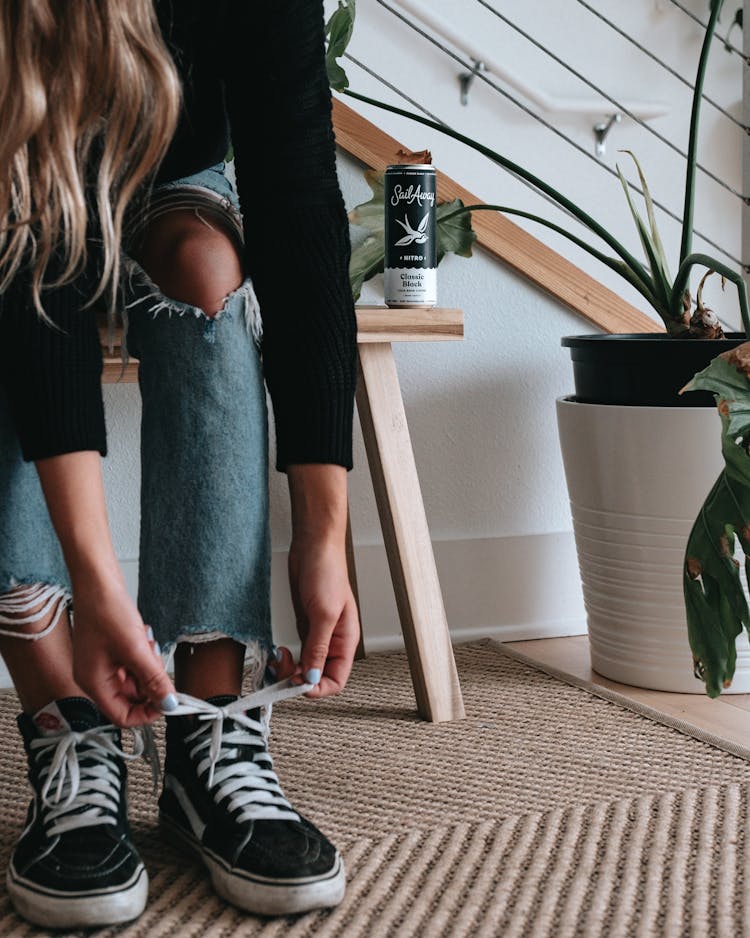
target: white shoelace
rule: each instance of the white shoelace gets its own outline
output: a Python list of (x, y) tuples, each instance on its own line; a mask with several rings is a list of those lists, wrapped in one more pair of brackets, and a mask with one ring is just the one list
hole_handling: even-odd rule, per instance
[[(281, 700), (298, 696), (312, 689), (311, 684), (295, 685), (288, 680), (264, 688), (222, 707), (185, 694), (177, 694), (179, 706), (167, 716), (195, 716), (201, 725), (185, 737), (192, 759), (196, 760), (199, 776), (208, 770), (207, 785), (217, 803), (229, 797), (228, 810), (240, 821), (265, 819), (280, 820), (299, 820), (299, 816), (283, 795), (267, 745), (272, 704)], [(239, 761), (239, 746), (250, 746), (256, 749), (251, 761)], [(262, 711), (259, 719), (255, 719), (246, 712), (258, 708)], [(231, 719), (235, 727), (230, 730), (224, 728), (224, 719)]]
[[(33, 739), (30, 744), (37, 761), (53, 750), (50, 764), (41, 769), (39, 778), (44, 779), (41, 796), (46, 821), (54, 822), (47, 830), (47, 835), (52, 836), (82, 827), (118, 823), (112, 813), (117, 813), (121, 781), (112, 757), (119, 757), (129, 761), (144, 756), (155, 767), (151, 753), (153, 742), (143, 728), (133, 729), (134, 749), (132, 753), (125, 752), (116, 745), (113, 738), (115, 728), (109, 724), (80, 732), (67, 732), (61, 735)], [(81, 765), (83, 759), (91, 764)]]

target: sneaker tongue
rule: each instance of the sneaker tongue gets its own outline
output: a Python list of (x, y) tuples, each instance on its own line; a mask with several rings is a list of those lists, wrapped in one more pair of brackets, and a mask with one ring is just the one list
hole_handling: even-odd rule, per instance
[[(217, 707), (223, 707), (235, 702), (239, 699), (237, 695), (218, 695), (207, 698), (207, 702)], [(246, 711), (249, 716), (254, 719), (260, 719), (260, 708), (252, 708)]]
[(107, 721), (93, 703), (86, 698), (72, 697), (53, 701), (35, 714), (33, 718), (34, 726), (41, 735), (49, 737), (72, 731), (82, 732), (97, 726), (106, 725)]
[[(217, 695), (206, 699), (207, 702), (217, 707), (223, 707), (235, 702), (239, 699), (237, 695)], [(248, 758), (252, 760), (254, 754), (263, 749), (263, 745), (260, 742), (256, 745), (238, 745), (236, 748), (240, 758)], [(224, 721), (224, 733), (231, 732), (235, 729), (239, 728), (231, 717), (227, 717)], [(252, 708), (245, 711), (248, 717), (259, 722), (261, 718), (261, 713), (260, 708)]]
[(239, 697), (236, 695), (218, 695), (206, 698), (206, 702), (218, 707), (223, 707), (235, 702)]

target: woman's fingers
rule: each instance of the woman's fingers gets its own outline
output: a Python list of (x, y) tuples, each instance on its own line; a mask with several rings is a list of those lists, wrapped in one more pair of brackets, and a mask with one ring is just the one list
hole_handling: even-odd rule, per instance
[(104, 713), (120, 726), (131, 726), (154, 721), (159, 715), (176, 707), (177, 701), (174, 695), (174, 687), (164, 668), (162, 660), (154, 641), (144, 636), (144, 640), (133, 643), (137, 646), (127, 650), (126, 661), (114, 668), (110, 675), (104, 672), (98, 681), (92, 675), (87, 688)]
[(77, 681), (108, 719), (115, 724), (122, 727), (129, 727), (152, 722), (171, 707), (170, 694), (174, 699), (174, 706), (177, 705), (173, 687), (166, 673), (156, 670), (149, 672), (147, 668), (141, 667), (139, 675), (134, 673), (135, 664), (124, 668), (120, 667), (108, 673), (90, 674), (87, 679)]
[(322, 698), (340, 693), (346, 685), (352, 669), (354, 657), (359, 639), (359, 622), (356, 605), (352, 597), (345, 606), (331, 636), (321, 676), (315, 687), (305, 695), (311, 698)]
[(284, 680), (299, 672), (299, 668), (295, 663), (293, 656), (290, 650), (284, 646), (277, 646), (276, 655), (269, 660), (268, 667), (273, 676), (279, 681)]
[(303, 637), (300, 658), (300, 669), (303, 681), (315, 685), (319, 684), (325, 669), (333, 636), (341, 620), (341, 609), (320, 607), (316, 610), (311, 610), (308, 616), (308, 623), (309, 627)]
[(131, 677), (127, 673), (124, 682), (119, 672), (121, 668), (109, 673), (104, 669), (99, 672), (95, 671), (89, 672), (85, 679), (77, 678), (77, 682), (95, 703), (107, 719), (118, 726), (123, 727), (136, 725), (132, 712), (138, 701), (137, 690)]
[(165, 672), (160, 646), (150, 626), (144, 625), (147, 642), (153, 656), (153, 662), (146, 658), (141, 658), (142, 665), (139, 678), (136, 674), (136, 682), (138, 691), (145, 695), (149, 706), (155, 709), (155, 716), (176, 708), (177, 704), (173, 683)]
[(166, 672), (160, 656), (155, 653), (155, 649), (148, 643), (144, 642), (135, 649), (127, 667), (133, 678), (138, 691), (140, 701), (149, 702), (155, 707), (167, 712), (177, 707), (174, 685)]

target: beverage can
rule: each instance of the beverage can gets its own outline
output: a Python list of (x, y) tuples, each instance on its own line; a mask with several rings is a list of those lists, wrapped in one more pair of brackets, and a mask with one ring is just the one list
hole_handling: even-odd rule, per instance
[(393, 308), (434, 307), (437, 303), (436, 171), (430, 164), (401, 164), (387, 167), (384, 182), (385, 216), (385, 243), (384, 288), (386, 305)]

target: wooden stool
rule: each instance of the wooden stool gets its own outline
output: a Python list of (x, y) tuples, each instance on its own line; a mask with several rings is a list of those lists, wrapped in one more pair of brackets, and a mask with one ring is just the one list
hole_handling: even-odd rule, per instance
[[(419, 712), (425, 720), (439, 722), (460, 719), (465, 715), (442, 596), (391, 343), (397, 341), (458, 340), (463, 339), (463, 312), (449, 309), (393, 309), (361, 306), (357, 308), (359, 375), (356, 400), (403, 634)], [(349, 545), (350, 575), (356, 596), (356, 576), (353, 566), (353, 548)]]
[[(356, 400), (403, 634), (419, 713), (425, 720), (439, 722), (462, 719), (465, 715), (445, 611), (392, 348), (393, 341), (461, 340), (463, 336), (463, 312), (450, 309), (415, 309), (393, 310), (383, 307), (357, 307), (359, 373)], [(123, 374), (120, 358), (105, 355), (104, 382), (137, 380), (137, 362), (131, 361)], [(353, 592), (358, 597), (351, 529), (347, 528), (347, 556)]]

